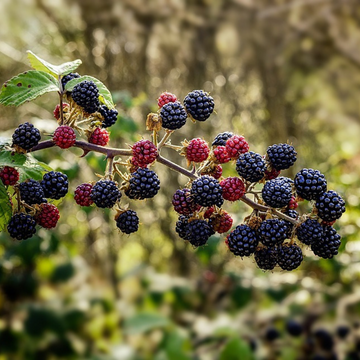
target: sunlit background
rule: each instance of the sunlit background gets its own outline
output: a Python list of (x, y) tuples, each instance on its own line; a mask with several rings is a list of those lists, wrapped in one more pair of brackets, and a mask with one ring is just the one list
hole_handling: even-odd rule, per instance
[[(121, 235), (115, 225), (113, 212), (94, 208), (79, 208), (72, 198), (77, 184), (97, 179), (96, 173), (103, 173), (105, 166), (104, 156), (90, 154), (80, 159), (80, 151), (55, 149), (36, 153), (36, 158), (69, 175), (70, 191), (60, 204), (61, 218), (55, 231), (39, 230), (36, 237), (19, 243), (12, 241), (6, 232), (0, 235), (0, 360), (80, 359), (93, 360), (166, 360), (337, 359), (360, 359), (360, 207), (360, 6), (357, 0), (264, 0), (260, 1), (242, 0), (100, 0), (1, 0), (0, 5), (0, 83), (29, 68), (26, 49), (55, 64), (80, 58), (83, 63), (77, 72), (99, 78), (111, 90), (121, 118), (111, 129), (111, 146), (124, 147), (142, 138), (150, 139), (150, 133), (145, 130), (146, 113), (157, 110), (156, 98), (166, 89), (182, 99), (192, 89), (205, 89), (214, 97), (216, 112), (204, 123), (188, 123), (171, 139), (175, 145), (185, 138), (203, 137), (210, 142), (218, 132), (231, 131), (246, 136), (252, 150), (264, 154), (270, 144), (291, 141), (298, 152), (298, 161), (285, 175), (290, 177), (303, 167), (315, 168), (326, 174), (329, 188), (337, 191), (346, 199), (347, 211), (335, 226), (342, 236), (340, 254), (331, 260), (320, 259), (305, 249), (305, 259), (300, 268), (290, 273), (278, 270), (266, 273), (258, 269), (253, 260), (236, 258), (227, 250), (223, 237), (213, 236), (206, 247), (195, 250), (175, 234), (176, 215), (171, 206), (172, 194), (188, 180), (158, 163), (154, 167), (161, 180), (161, 191), (154, 199), (130, 203), (140, 216), (140, 231), (130, 236)], [(17, 108), (0, 108), (1, 137), (9, 137), (20, 122), (30, 121), (46, 134), (51, 134), (57, 125), (52, 113), (58, 99), (54, 93)], [(237, 225), (252, 211), (244, 204), (225, 205)], [(303, 323), (304, 333), (295, 339), (285, 331), (288, 319)], [(334, 343), (323, 346), (322, 340), (311, 335), (319, 329), (328, 331)], [(171, 149), (164, 149), (163, 155), (184, 166), (187, 162)], [(340, 326), (347, 326), (351, 333), (342, 341), (337, 334)], [(224, 166), (224, 175), (236, 175), (234, 164)], [(280, 337), (269, 342), (269, 329), (278, 331)]]

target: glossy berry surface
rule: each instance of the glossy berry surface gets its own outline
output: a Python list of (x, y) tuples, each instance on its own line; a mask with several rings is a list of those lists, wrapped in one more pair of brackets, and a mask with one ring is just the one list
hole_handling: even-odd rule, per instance
[(219, 183), (216, 179), (212, 177), (207, 175), (203, 175), (193, 181), (191, 189), (191, 194), (194, 198), (194, 201), (198, 204), (206, 207), (210, 206), (215, 205), (219, 207), (222, 205), (224, 200), (222, 196), (222, 188)]
[(295, 162), (297, 158), (297, 153), (292, 145), (286, 144), (275, 144), (268, 147), (267, 151), (267, 155), (270, 163), (273, 168), (279, 171), (290, 168)]
[(277, 264), (277, 249), (275, 248), (267, 247), (264, 247), (257, 249), (254, 254), (254, 256), (256, 263), (260, 269), (265, 270), (273, 270)]
[(68, 179), (66, 174), (60, 172), (52, 171), (43, 175), (43, 180), (41, 181), (41, 185), (44, 191), (45, 198), (55, 199), (59, 199), (63, 197), (67, 194), (68, 190)]
[(70, 73), (62, 77), (61, 82), (63, 89), (64, 90), (66, 85), (69, 81), (74, 79), (76, 78), (80, 78), (80, 75), (77, 73)]
[(191, 161), (197, 163), (202, 162), (206, 160), (210, 152), (210, 149), (206, 141), (202, 139), (198, 138), (195, 138), (191, 140), (190, 141), (186, 147), (186, 159), (191, 162)]
[(93, 81), (89, 81), (85, 80), (74, 87), (71, 93), (72, 98), (76, 104), (83, 108), (85, 112), (91, 114), (97, 111), (100, 105), (99, 100), (99, 91), (96, 85)]
[(221, 186), (223, 190), (222, 195), (225, 200), (232, 201), (236, 201), (240, 199), (245, 193), (245, 186), (243, 182), (240, 178), (236, 177), (229, 177), (224, 179), (220, 182), (220, 186)]
[(105, 146), (108, 144), (109, 140), (109, 132), (104, 128), (95, 128), (88, 140), (89, 142), (90, 143), (101, 146)]
[(214, 230), (212, 228), (206, 220), (202, 220), (199, 219), (195, 220), (189, 221), (186, 227), (186, 237), (189, 242), (194, 246), (197, 247), (205, 245), (210, 236), (214, 234)]
[(327, 182), (324, 175), (318, 170), (304, 168), (295, 175), (294, 182), (297, 194), (302, 198), (308, 200), (312, 200), (316, 199), (326, 191), (327, 187)]
[(228, 153), (227, 154), (226, 146), (224, 146), (220, 145), (222, 146), (218, 146), (213, 150), (213, 154), (216, 162), (220, 164), (226, 163), (230, 161), (231, 159)]
[(105, 105), (101, 105), (98, 109), (98, 111), (101, 115), (103, 118), (102, 124), (102, 128), (107, 128), (115, 124), (117, 120), (118, 112), (116, 109), (110, 109)]
[(38, 204), (40, 204), (46, 202), (44, 190), (39, 182), (32, 179), (29, 179), (19, 184), (20, 197), (22, 201), (29, 205)]
[(138, 229), (139, 223), (139, 219), (136, 212), (132, 210), (127, 210), (119, 215), (116, 219), (116, 225), (122, 232), (126, 234), (130, 234), (136, 232)]
[(140, 168), (132, 173), (129, 182), (128, 187), (125, 191), (125, 194), (131, 199), (136, 199), (140, 200), (154, 197), (158, 192), (160, 188), (160, 180), (155, 172), (146, 168)]
[(16, 184), (18, 182), (19, 178), (19, 173), (15, 168), (7, 166), (4, 166), (0, 171), (0, 178), (4, 185), (7, 186), (12, 186)]
[(235, 255), (243, 257), (245, 256), (249, 256), (254, 253), (257, 247), (259, 241), (256, 232), (247, 225), (241, 224), (236, 227), (227, 237), (227, 243), (230, 251)]
[(28, 122), (21, 124), (14, 132), (13, 136), (12, 134), (13, 146), (16, 145), (22, 149), (26, 151), (30, 150), (31, 149), (38, 144), (41, 138), (40, 131), (31, 124)]
[(273, 247), (280, 244), (287, 238), (288, 230), (286, 223), (282, 220), (278, 219), (268, 219), (263, 221), (257, 231), (257, 233), (262, 244), (266, 246)]
[(269, 206), (276, 208), (281, 208), (287, 206), (292, 197), (292, 186), (286, 181), (279, 178), (275, 178), (277, 179), (270, 180), (266, 182), (262, 190), (262, 197), (265, 203)]
[(176, 102), (177, 100), (177, 96), (169, 92), (163, 92), (159, 97), (157, 101), (158, 107), (161, 108), (166, 104), (170, 102)]
[(278, 265), (284, 270), (291, 271), (299, 267), (303, 259), (303, 255), (300, 247), (295, 244), (291, 245), (287, 244), (282, 245), (284, 246), (279, 246), (278, 249)]
[(307, 245), (310, 245), (317, 242), (322, 241), (323, 233), (323, 227), (314, 219), (307, 219), (299, 225), (296, 230), (296, 234), (299, 240), (303, 243)]
[(87, 183), (83, 183), (83, 184), (78, 185), (74, 193), (74, 198), (77, 204), (81, 206), (89, 206), (93, 204), (93, 201), (92, 201), (90, 196), (91, 192), (93, 186), (91, 184)]
[(225, 144), (226, 149), (229, 156), (233, 159), (237, 159), (240, 154), (243, 154), (249, 151), (249, 145), (245, 138), (242, 136), (238, 135), (234, 135), (228, 139)]
[(240, 154), (237, 160), (236, 165), (236, 170), (241, 177), (248, 181), (253, 182), (257, 182), (261, 180), (264, 176), (265, 170), (265, 162), (263, 158), (260, 154), (251, 151), (243, 154)]
[(35, 217), (36, 223), (44, 228), (49, 229), (56, 227), (58, 221), (60, 217), (60, 214), (58, 209), (55, 205), (47, 203), (40, 205), (40, 209), (38, 213), (37, 213)]
[(202, 90), (194, 90), (186, 95), (185, 100), (184, 98), (184, 103), (186, 110), (190, 115), (194, 119), (200, 121), (204, 121), (208, 119), (214, 109), (214, 101), (212, 97), (207, 93)]
[(338, 250), (341, 244), (341, 237), (333, 227), (329, 226), (323, 226), (323, 236), (321, 240), (313, 243), (311, 246), (311, 250), (315, 253), (314, 254), (325, 259), (329, 259), (338, 254)]
[(155, 161), (158, 155), (157, 147), (150, 141), (148, 140), (143, 139), (135, 143), (132, 147), (132, 154), (133, 152), (132, 162), (135, 166), (140, 167), (147, 167), (147, 166)]
[(345, 202), (342, 198), (337, 192), (331, 190), (322, 194), (317, 200), (315, 205), (318, 212), (318, 215), (322, 220), (330, 222), (339, 219), (345, 211)]
[(212, 143), (212, 146), (224, 146), (226, 145), (226, 141), (234, 135), (232, 132), (222, 132), (224, 133), (219, 133), (214, 139)]
[(17, 213), (12, 216), (8, 225), (7, 229), (11, 237), (19, 240), (23, 240), (27, 239), (31, 237), (35, 234), (36, 230), (36, 223), (32, 216), (27, 214), (21, 213)]
[(182, 104), (178, 101), (174, 102), (170, 102), (166, 104), (161, 108), (160, 112), (160, 116), (162, 120), (162, 126), (164, 129), (173, 130), (179, 129), (185, 125), (187, 118), (187, 114), (185, 109)]
[(117, 185), (114, 181), (110, 180), (99, 180), (93, 187), (90, 195), (91, 199), (97, 207), (104, 208), (111, 208), (115, 205), (117, 201), (119, 201), (122, 195)]
[(185, 215), (189, 215), (196, 211), (200, 210), (201, 206), (195, 203), (193, 198), (190, 193), (190, 190), (186, 188), (182, 189), (177, 189), (173, 195), (172, 202), (175, 211), (180, 214)]
[(66, 149), (71, 147), (75, 144), (76, 140), (76, 134), (74, 130), (74, 129), (69, 126), (65, 125), (62, 125), (57, 128), (54, 133), (53, 137), (53, 141), (56, 145), (62, 149)]

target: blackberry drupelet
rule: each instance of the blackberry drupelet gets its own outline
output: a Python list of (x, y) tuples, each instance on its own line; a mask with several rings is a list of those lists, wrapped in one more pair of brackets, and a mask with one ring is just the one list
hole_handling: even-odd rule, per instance
[(216, 179), (212, 177), (207, 175), (203, 175), (193, 181), (191, 189), (191, 194), (194, 198), (195, 203), (206, 207), (214, 205), (221, 207), (224, 200), (222, 196), (222, 192), (223, 190), (219, 183)]
[(71, 93), (71, 95), (76, 104), (83, 108), (85, 112), (91, 114), (97, 111), (100, 105), (99, 100), (99, 91), (96, 85), (93, 81), (89, 81), (85, 80), (74, 87)]
[(43, 180), (41, 181), (41, 185), (43, 189), (46, 198), (55, 199), (59, 199), (63, 197), (67, 194), (68, 190), (68, 179), (66, 174), (59, 172), (52, 171), (43, 175)]
[(327, 187), (327, 183), (325, 177), (321, 172), (317, 170), (304, 168), (295, 175), (294, 182), (297, 194), (304, 199), (309, 200), (313, 200), (318, 198), (322, 194), (326, 191)]
[(32, 216), (27, 214), (21, 213), (17, 213), (12, 216), (9, 223), (7, 227), (9, 233), (12, 238), (19, 240), (23, 240), (27, 239), (31, 237), (35, 234), (36, 230), (36, 223)]
[(98, 109), (103, 118), (102, 124), (102, 128), (106, 128), (111, 126), (115, 124), (117, 120), (118, 112), (116, 109), (110, 109), (105, 105), (101, 105)]
[(139, 223), (139, 219), (136, 212), (132, 210), (127, 210), (119, 215), (116, 219), (116, 225), (123, 233), (130, 234), (137, 231), (138, 229)]
[(252, 182), (258, 182), (264, 177), (266, 166), (265, 162), (263, 158), (260, 154), (251, 151), (243, 154), (240, 154), (236, 163), (236, 170), (240, 176), (241, 176), (246, 180)]
[(303, 256), (301, 248), (295, 244), (291, 245), (289, 244), (285, 244), (283, 245), (278, 247), (278, 263), (280, 267), (284, 270), (291, 271), (299, 267), (303, 259)]
[(321, 241), (324, 234), (323, 232), (323, 228), (319, 222), (318, 224), (318, 221), (314, 219), (306, 219), (305, 221), (301, 223), (299, 227), (296, 229), (296, 233), (297, 237), (300, 241), (306, 245), (311, 245), (317, 243)]
[(226, 145), (226, 141), (234, 135), (232, 132), (222, 132), (224, 133), (219, 133), (214, 139), (212, 143), (212, 146), (224, 146)]
[(13, 136), (12, 134), (12, 139), (13, 141), (12, 146), (16, 145), (17, 146), (26, 151), (30, 150), (32, 148), (38, 144), (41, 138), (40, 132), (36, 127), (35, 129), (34, 125), (28, 122), (19, 125), (19, 127), (15, 130)]
[(264, 248), (260, 248), (255, 251), (254, 256), (256, 262), (259, 268), (265, 270), (273, 270), (277, 264), (277, 250), (276, 248), (266, 247), (262, 247)]
[(275, 144), (268, 147), (267, 151), (267, 155), (271, 166), (277, 170), (282, 170), (287, 169), (292, 166), (295, 162), (297, 158), (296, 157), (297, 153), (292, 145), (286, 144)]
[(185, 109), (182, 104), (178, 101), (172, 102), (166, 104), (161, 108), (160, 112), (160, 116), (162, 120), (162, 127), (169, 130), (175, 130), (180, 128), (185, 125), (187, 118), (187, 114)]
[(341, 237), (333, 227), (329, 226), (323, 226), (323, 236), (321, 240), (313, 243), (311, 246), (311, 250), (315, 253), (314, 254), (325, 259), (329, 259), (338, 254), (338, 250), (341, 244)]
[(76, 78), (80, 78), (80, 75), (77, 73), (70, 73), (62, 77), (61, 81), (63, 90), (64, 90), (66, 85), (69, 81), (74, 79)]
[(345, 211), (345, 202), (342, 198), (337, 192), (331, 190), (322, 194), (317, 200), (315, 206), (318, 211), (318, 215), (322, 220), (330, 222), (340, 218)]
[(20, 197), (22, 201), (29, 205), (38, 204), (40, 204), (46, 202), (44, 191), (40, 183), (39, 182), (32, 179), (29, 179), (19, 184)]
[(204, 121), (208, 119), (214, 109), (214, 101), (212, 97), (207, 93), (202, 90), (194, 90), (186, 95), (185, 100), (184, 98), (184, 103), (186, 110), (190, 115), (194, 119), (200, 121)]
[(158, 192), (160, 188), (160, 180), (155, 172), (146, 168), (140, 168), (131, 174), (131, 178), (130, 178), (128, 187), (125, 192), (128, 197), (132, 199), (136, 199), (140, 200), (154, 197)]
[(187, 231), (187, 226), (189, 221), (189, 217), (184, 215), (180, 215), (176, 224), (175, 230), (179, 236), (181, 238), (185, 240), (189, 240), (189, 235), (190, 235)]
[(104, 208), (112, 208), (121, 197), (122, 195), (115, 181), (109, 180), (99, 180), (92, 188), (90, 195), (91, 200), (94, 202), (97, 207)]
[(265, 203), (269, 206), (276, 208), (281, 208), (287, 206), (292, 196), (292, 186), (286, 181), (280, 178), (275, 178), (277, 179), (270, 180), (266, 182), (262, 190), (262, 197)]
[(180, 189), (176, 190), (174, 194), (173, 193), (172, 203), (174, 210), (180, 214), (185, 215), (189, 215), (198, 210), (200, 210), (201, 206), (195, 203), (192, 196), (190, 194), (190, 190), (186, 188), (182, 189)]
[(243, 257), (245, 256), (249, 256), (254, 253), (257, 247), (259, 240), (255, 231), (245, 224), (241, 224), (236, 227), (227, 237), (227, 243), (230, 251), (235, 255)]
[(187, 226), (186, 227), (186, 235), (187, 239), (193, 246), (198, 247), (206, 244), (206, 243), (210, 236), (214, 234), (214, 230), (212, 228), (206, 220), (202, 220), (196, 219), (198, 220), (189, 221)]
[(260, 242), (264, 245), (269, 247), (273, 247), (280, 244), (287, 238), (288, 230), (287, 224), (283, 220), (275, 219), (268, 219), (263, 221), (257, 231)]

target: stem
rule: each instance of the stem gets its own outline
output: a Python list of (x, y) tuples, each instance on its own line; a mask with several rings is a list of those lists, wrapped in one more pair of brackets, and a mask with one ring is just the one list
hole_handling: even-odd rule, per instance
[(173, 130), (166, 130), (166, 132), (162, 139), (160, 141), (158, 145), (158, 151), (164, 146), (166, 141), (170, 138), (171, 134), (175, 131)]
[(114, 164), (114, 157), (108, 157), (105, 171), (105, 177), (109, 177), (112, 181), (113, 174)]
[(60, 110), (59, 108), (60, 112), (60, 125), (63, 125), (64, 123), (63, 108), (63, 97), (61, 92), (59, 92), (59, 96), (60, 100), (59, 102)]
[(197, 177), (194, 173), (190, 172), (182, 167), (159, 155), (156, 161), (168, 167), (173, 170), (178, 172), (186, 176), (191, 179), (196, 179)]
[(153, 142), (156, 147), (158, 146), (158, 140), (157, 131), (155, 130), (153, 130)]

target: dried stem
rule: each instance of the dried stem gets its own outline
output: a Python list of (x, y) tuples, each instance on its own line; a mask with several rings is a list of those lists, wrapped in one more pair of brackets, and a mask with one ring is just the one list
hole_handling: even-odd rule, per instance
[(174, 131), (175, 130), (166, 130), (166, 133), (165, 134), (158, 144), (158, 151), (164, 146), (166, 142), (170, 137)]

